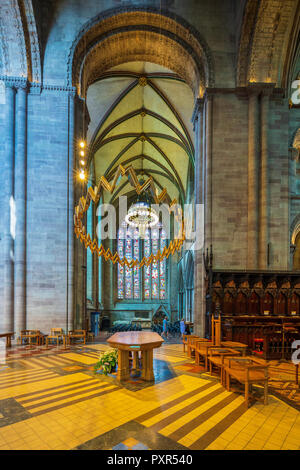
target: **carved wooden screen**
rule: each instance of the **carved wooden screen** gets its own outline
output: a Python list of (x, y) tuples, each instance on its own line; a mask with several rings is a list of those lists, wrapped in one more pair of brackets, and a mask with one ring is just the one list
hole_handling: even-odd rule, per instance
[(298, 315), (300, 312), (299, 304), (300, 306), (300, 300), (299, 296), (295, 293), (293, 293), (293, 294), (290, 301), (290, 309), (289, 313), (291, 314), (291, 312), (297, 312)]
[(277, 311), (278, 315), (286, 315), (287, 311), (287, 300), (286, 296), (282, 293), (280, 293), (278, 297), (277, 304)]
[(249, 299), (248, 308), (248, 313), (254, 315), (259, 315), (260, 313), (260, 298), (256, 292), (252, 292), (252, 293)]
[(224, 314), (233, 314), (234, 312), (233, 298), (231, 294), (228, 292), (226, 292), (223, 299), (223, 305), (222, 310)]
[(235, 309), (235, 313), (238, 314), (246, 314), (247, 312), (247, 298), (245, 294), (241, 292), (239, 292), (236, 298)]
[(263, 301), (263, 312), (268, 310), (271, 315), (273, 312), (273, 297), (270, 293), (266, 292)]

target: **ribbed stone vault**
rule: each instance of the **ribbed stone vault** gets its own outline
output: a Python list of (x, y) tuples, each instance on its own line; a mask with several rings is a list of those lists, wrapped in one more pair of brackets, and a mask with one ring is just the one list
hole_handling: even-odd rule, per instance
[[(146, 177), (152, 176), (159, 190), (165, 187), (171, 197), (184, 203), (189, 173), (189, 168), (194, 169), (194, 149), (191, 116), (193, 108), (193, 94), (189, 86), (177, 75), (167, 69), (148, 62), (131, 62), (111, 69), (89, 87), (87, 95), (87, 104), (91, 120), (88, 133), (90, 159), (94, 164), (96, 181), (103, 175), (111, 181), (119, 164), (126, 166), (132, 165), (137, 173)], [(127, 182), (123, 186), (117, 187), (112, 197), (127, 194), (132, 188)]]

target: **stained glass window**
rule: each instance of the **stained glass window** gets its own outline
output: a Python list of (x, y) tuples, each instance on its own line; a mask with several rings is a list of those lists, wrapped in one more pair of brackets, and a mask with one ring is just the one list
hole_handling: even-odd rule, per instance
[[(167, 296), (166, 291), (166, 259), (153, 263), (140, 269), (138, 267), (130, 268), (119, 265), (117, 269), (118, 281), (118, 299), (151, 300), (166, 300)], [(137, 229), (128, 228), (124, 222), (118, 233), (117, 248), (121, 260), (125, 255), (128, 260), (135, 259), (140, 260), (143, 256), (148, 257), (152, 254), (157, 254), (158, 250), (162, 252), (167, 243), (166, 232), (160, 227), (145, 231), (144, 239), (139, 238), (139, 233)]]

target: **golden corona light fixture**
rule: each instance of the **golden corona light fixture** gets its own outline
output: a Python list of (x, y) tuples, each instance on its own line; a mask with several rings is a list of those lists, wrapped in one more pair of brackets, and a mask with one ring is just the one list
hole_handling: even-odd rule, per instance
[[(89, 207), (92, 201), (97, 205), (104, 190), (112, 194), (115, 188), (120, 182), (121, 178), (126, 176), (129, 182), (134, 188), (138, 196), (145, 191), (150, 191), (155, 204), (167, 203), (170, 209), (175, 205), (174, 217), (179, 221), (180, 215), (176, 209), (177, 199), (170, 200), (165, 187), (158, 196), (154, 183), (153, 178), (149, 177), (146, 181), (141, 184), (138, 180), (135, 170), (131, 165), (125, 168), (120, 163), (111, 184), (102, 175), (98, 184), (93, 188), (92, 186), (87, 189), (86, 197), (81, 197), (78, 204), (75, 208), (74, 219), (74, 232), (81, 243), (84, 243), (85, 247), (90, 249), (92, 253), (96, 253), (99, 257), (103, 256), (106, 261), (111, 260), (114, 264), (118, 262), (121, 265), (130, 268), (137, 266), (139, 269), (152, 263), (160, 261), (180, 251), (185, 240), (184, 225), (182, 220), (181, 228), (177, 237), (164, 247), (163, 251), (158, 250), (157, 254), (152, 254), (148, 257), (143, 257), (141, 261), (134, 259), (128, 260), (125, 256), (121, 259), (118, 252), (112, 253), (109, 247), (106, 251), (102, 243), (99, 247), (96, 237), (92, 240), (83, 223), (83, 218)], [(146, 229), (155, 226), (159, 220), (155, 211), (146, 203), (138, 202), (130, 207), (125, 220), (128, 225), (135, 227), (139, 227), (141, 236)]]

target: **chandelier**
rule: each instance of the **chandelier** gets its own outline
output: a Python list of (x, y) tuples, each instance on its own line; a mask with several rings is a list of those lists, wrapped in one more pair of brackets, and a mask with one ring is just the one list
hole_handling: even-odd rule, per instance
[(159, 218), (156, 212), (150, 206), (148, 202), (135, 202), (129, 209), (127, 214), (125, 218), (126, 223), (130, 226), (138, 229), (141, 237), (144, 237), (147, 228), (151, 228), (157, 225)]
[[(103, 189), (112, 194), (119, 181), (119, 176), (127, 176), (128, 180), (135, 190), (138, 196), (136, 200), (129, 209), (125, 218), (126, 223), (131, 226), (139, 229), (140, 237), (145, 232), (147, 228), (152, 228), (159, 222), (159, 218), (155, 211), (151, 208), (150, 203), (151, 198), (156, 205), (167, 201), (170, 208), (177, 203), (176, 199), (171, 201), (165, 188), (158, 195), (152, 177), (149, 177), (147, 181), (140, 183), (132, 166), (124, 167), (120, 164), (112, 182), (110, 184), (105, 177), (101, 176), (98, 185), (87, 189), (86, 197), (81, 197), (78, 204), (75, 208), (74, 217), (74, 230), (81, 243), (84, 243), (85, 247), (90, 249), (92, 253), (96, 253), (99, 257), (103, 256), (105, 260), (111, 260), (113, 264), (118, 263), (129, 268), (148, 266), (153, 262), (158, 262), (180, 251), (185, 240), (184, 225), (183, 220), (181, 230), (177, 237), (169, 243), (168, 247), (165, 246), (162, 252), (158, 251), (155, 255), (152, 253), (147, 257), (143, 257), (141, 261), (134, 259), (120, 258), (118, 252), (112, 253), (109, 248), (105, 249), (102, 243), (99, 247), (96, 237), (92, 240), (86, 229), (83, 220), (84, 215), (87, 211), (92, 201), (96, 204), (99, 202)], [(177, 220), (178, 216), (175, 211), (174, 215)], [(148, 189), (151, 194), (152, 198), (148, 193)]]

